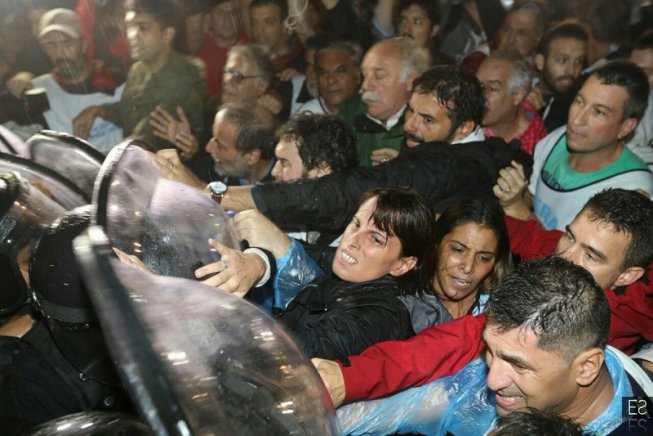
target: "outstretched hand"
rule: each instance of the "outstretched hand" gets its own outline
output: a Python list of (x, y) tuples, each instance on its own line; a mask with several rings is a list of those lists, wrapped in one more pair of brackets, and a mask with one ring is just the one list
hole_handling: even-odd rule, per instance
[(240, 297), (245, 296), (249, 291), (264, 275), (266, 266), (263, 260), (257, 254), (245, 253), (228, 247), (212, 239), (209, 239), (209, 244), (213, 250), (218, 252), (221, 256), (220, 260), (199, 268), (195, 272), (195, 276), (203, 283), (223, 290), (234, 294)]
[(191, 158), (198, 149), (198, 140), (191, 132), (191, 126), (182, 108), (177, 105), (176, 110), (179, 120), (175, 119), (163, 106), (157, 105), (154, 111), (150, 112), (150, 124), (153, 128), (153, 134), (158, 137), (168, 141), (175, 145), (179, 149), (182, 160), (187, 160)]

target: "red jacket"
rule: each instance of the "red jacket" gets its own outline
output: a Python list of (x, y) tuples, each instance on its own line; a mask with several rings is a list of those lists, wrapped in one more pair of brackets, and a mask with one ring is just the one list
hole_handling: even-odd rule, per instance
[[(408, 387), (427, 383), (433, 380), (456, 372), (481, 352), (484, 347), (481, 335), (485, 325), (485, 315), (463, 317), (453, 321), (426, 329), (407, 341), (389, 341), (376, 344), (357, 356), (351, 356), (348, 362), (339, 362), (346, 386), (346, 401), (380, 397)], [(612, 313), (608, 343), (628, 353), (634, 352), (643, 341), (653, 342), (653, 285), (653, 266), (649, 266), (646, 276), (630, 285), (624, 290), (605, 290)], [(563, 233), (559, 231), (545, 231), (537, 220), (521, 221), (506, 217), (512, 251), (521, 256), (521, 261), (528, 261), (536, 257), (553, 253), (559, 240)]]

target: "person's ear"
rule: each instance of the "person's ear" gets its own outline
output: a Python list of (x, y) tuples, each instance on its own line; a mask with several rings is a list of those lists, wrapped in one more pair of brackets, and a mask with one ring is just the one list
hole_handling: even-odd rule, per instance
[(512, 96), (514, 106), (520, 106), (522, 105), (524, 100), (527, 96), (527, 90), (524, 88), (518, 88)]
[(629, 135), (636, 127), (639, 121), (635, 118), (629, 118), (623, 121), (622, 121), (619, 132), (618, 137), (619, 140), (621, 140), (625, 137)]
[(258, 96), (261, 96), (266, 93), (270, 85), (270, 82), (266, 80), (260, 79), (256, 82), (255, 88), (256, 86)]
[(537, 53), (535, 57), (535, 66), (538, 71), (543, 71), (545, 63), (545, 58), (543, 54), (539, 53)]
[(253, 149), (243, 155), (245, 161), (248, 166), (253, 166), (258, 163), (261, 159), (261, 150), (259, 149)]
[(637, 266), (633, 266), (626, 269), (618, 276), (613, 285), (615, 287), (626, 286), (634, 282), (640, 278), (645, 272), (645, 268)]
[(438, 25), (434, 25), (430, 33), (430, 38), (437, 36), (440, 30), (440, 26)]
[(172, 45), (176, 32), (176, 31), (173, 27), (169, 27), (164, 29), (163, 34), (164, 40), (168, 45)]
[(463, 139), (472, 133), (473, 133), (476, 128), (476, 124), (471, 120), (467, 120), (460, 124), (456, 130), (455, 130), (450, 142), (455, 142)]
[(417, 258), (413, 256), (408, 257), (402, 257), (396, 260), (394, 264), (391, 267), (389, 274), (395, 277), (401, 276), (405, 274), (411, 270), (416, 267)]
[(586, 387), (592, 384), (599, 375), (605, 360), (605, 353), (603, 349), (599, 348), (591, 348), (580, 353), (576, 358), (572, 364), (572, 368), (576, 371), (576, 382), (579, 386)]
[(330, 174), (333, 172), (330, 166), (323, 162), (317, 166), (313, 168), (306, 173), (307, 175), (306, 179), (313, 179), (322, 177)]

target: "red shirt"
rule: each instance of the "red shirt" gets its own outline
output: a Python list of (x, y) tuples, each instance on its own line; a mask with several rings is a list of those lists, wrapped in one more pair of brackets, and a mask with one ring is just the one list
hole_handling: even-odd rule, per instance
[[(205, 63), (205, 79), (207, 87), (207, 94), (209, 97), (217, 95), (222, 92), (222, 84), (223, 70), (226, 63), (227, 54), (232, 47), (223, 47), (217, 44), (210, 33), (205, 33), (200, 48), (196, 55)], [(247, 42), (247, 37), (242, 31), (236, 43), (240, 43)]]
[[(521, 149), (530, 155), (533, 155), (534, 149), (538, 142), (547, 135), (547, 133), (542, 120), (534, 106), (529, 100), (525, 100), (522, 106), (522, 110), (526, 115), (530, 122), (526, 129), (516, 138), (521, 142)], [(483, 131), (487, 138), (497, 136), (491, 129), (483, 127)]]

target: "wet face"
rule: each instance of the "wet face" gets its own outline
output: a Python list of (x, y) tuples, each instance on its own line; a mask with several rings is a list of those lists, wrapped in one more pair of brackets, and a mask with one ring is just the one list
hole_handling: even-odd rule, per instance
[(550, 41), (548, 54), (545, 59), (543, 55), (538, 54), (536, 60), (536, 65), (541, 72), (542, 78), (546, 85), (555, 93), (560, 94), (568, 91), (579, 76), (587, 61), (587, 42), (572, 38), (558, 38)]
[(630, 133), (636, 127), (636, 119), (627, 119), (622, 121), (624, 113), (624, 107), (628, 97), (627, 90), (617, 85), (603, 85), (595, 76), (591, 76), (584, 84), (571, 104), (569, 111), (567, 129), (567, 145), (571, 151), (588, 154), (602, 150), (606, 147), (612, 146)]
[(292, 139), (282, 138), (277, 144), (275, 148), (276, 163), (275, 164), (272, 171), (272, 176), (278, 181), (288, 181), (297, 180), (303, 178), (304, 172), (304, 166), (297, 147), (296, 141)]
[(583, 211), (566, 228), (564, 236), (559, 240), (556, 251), (561, 256), (575, 264), (581, 266), (591, 273), (595, 280), (604, 290), (619, 284), (620, 277), (623, 272), (624, 255), (630, 244), (630, 236), (621, 232), (617, 232), (611, 224), (598, 220), (590, 220), (587, 211)]
[(281, 11), (278, 6), (271, 4), (250, 8), (250, 18), (252, 38), (256, 43), (266, 46), (272, 54), (277, 54), (285, 44), (287, 36), (284, 27), (281, 16)]
[(521, 101), (522, 95), (518, 93), (511, 94), (508, 81), (513, 71), (512, 65), (507, 61), (496, 59), (487, 59), (481, 63), (476, 75), (481, 84), (484, 93), (485, 101), (485, 109), (482, 121), (483, 126), (491, 128), (510, 119), (519, 108)]
[(506, 16), (505, 20), (498, 33), (498, 48), (503, 49), (511, 48), (515, 49), (524, 56), (529, 56), (538, 44), (540, 36), (536, 29), (536, 17), (535, 13), (521, 10), (511, 12)]
[(474, 222), (470, 222), (456, 227), (448, 234), (444, 236), (438, 248), (438, 258), (437, 271), (434, 283), (435, 293), (441, 301), (449, 301), (453, 302), (466, 301), (472, 302), (475, 298), (483, 281), (493, 270), (497, 260), (498, 239), (493, 231)]
[(408, 100), (412, 81), (402, 79), (402, 63), (399, 55), (394, 48), (385, 44), (377, 44), (370, 49), (364, 58), (362, 66), (363, 82), (361, 88), (363, 92), (362, 98), (367, 106), (369, 115), (384, 122), (397, 113), (405, 104)]
[(411, 96), (405, 113), (404, 126), (407, 147), (412, 148), (417, 146), (424, 142), (439, 141), (449, 141), (451, 132), (452, 124), (447, 109), (437, 99), (432, 93), (422, 94), (414, 92)]
[(173, 28), (168, 28), (164, 29), (150, 15), (138, 13), (131, 11), (126, 13), (125, 21), (127, 38), (132, 59), (145, 62), (147, 64), (153, 64), (160, 60), (172, 42), (175, 32)]
[(260, 80), (257, 76), (257, 68), (255, 63), (248, 57), (240, 53), (231, 53), (228, 57), (225, 66), (223, 78), (223, 90), (222, 99), (223, 103), (239, 102), (246, 101), (253, 101), (262, 95), (267, 90), (267, 82)]
[(344, 231), (341, 242), (336, 251), (332, 266), (334, 274), (343, 280), (350, 282), (362, 282), (379, 279), (389, 274), (396, 276), (402, 275), (413, 267), (406, 269), (407, 258), (401, 256), (401, 243), (398, 237), (389, 235), (375, 226), (372, 217), (376, 207), (376, 198), (371, 198), (361, 205), (353, 218)]
[(244, 178), (248, 176), (249, 172), (249, 168), (245, 160), (245, 156), (236, 147), (236, 142), (238, 134), (238, 126), (230, 120), (224, 117), (224, 111), (219, 111), (215, 118), (213, 126), (213, 136), (206, 146), (206, 152), (210, 154), (214, 162), (214, 169), (220, 175), (225, 177)]
[(430, 19), (424, 9), (416, 4), (414, 4), (400, 11), (397, 26), (397, 33), (402, 36), (406, 36), (415, 40), (420, 47), (426, 47), (430, 39), (436, 35), (439, 29)]
[(634, 49), (631, 53), (630, 60), (644, 70), (645, 74), (647, 75), (650, 87), (653, 89), (653, 49)]
[(486, 362), (489, 368), (487, 376), (488, 388), (495, 392), (496, 410), (499, 416), (505, 416), (511, 413), (528, 407), (556, 414), (561, 414), (570, 409), (579, 388), (571, 367), (558, 353), (544, 350), (538, 347), (538, 339), (532, 330), (525, 328), (515, 328), (505, 332), (488, 323), (483, 334), (486, 345)]
[(63, 32), (55, 31), (51, 31), (41, 37), (39, 41), (46, 54), (54, 66), (54, 71), (59, 75), (75, 77), (84, 70), (86, 45), (83, 38), (73, 38)]
[(332, 113), (336, 113), (340, 104), (344, 101), (352, 96), (357, 92), (360, 82), (360, 71), (348, 51), (344, 49), (328, 49), (320, 52), (316, 59), (315, 69), (317, 77), (317, 84), (320, 96), (325, 100), (327, 107)]
[(213, 7), (210, 12), (210, 31), (217, 40), (230, 41), (237, 37), (239, 28), (238, 21), (238, 12), (236, 4), (231, 1), (227, 1)]

